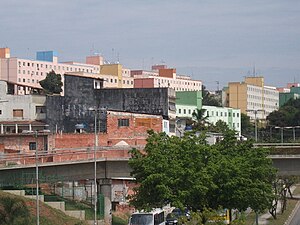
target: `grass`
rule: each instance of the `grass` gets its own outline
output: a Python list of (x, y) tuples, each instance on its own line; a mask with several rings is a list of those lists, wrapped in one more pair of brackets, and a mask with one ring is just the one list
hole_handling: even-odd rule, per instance
[(112, 217), (112, 225), (127, 225), (128, 221), (124, 219), (114, 215)]
[[(287, 202), (287, 208), (282, 215), (281, 212), (277, 214), (277, 218), (276, 220), (272, 217), (271, 217), (267, 220), (269, 225), (283, 225), (287, 220), (292, 212), (296, 205), (298, 200), (296, 199), (288, 199)], [(255, 223), (255, 214), (254, 212), (247, 215), (246, 220), (246, 224), (244, 225), (254, 225)], [(296, 189), (294, 190), (293, 195), (300, 195), (300, 185), (296, 185)]]
[[(43, 225), (63, 225), (61, 224), (68, 225), (86, 225), (86, 223), (75, 218), (69, 216), (65, 214), (59, 210), (57, 210), (41, 202), (40, 203), (40, 224)], [(23, 197), (14, 195), (0, 191), (0, 196), (8, 196), (12, 198), (19, 198), (24, 200), (27, 207), (30, 213), (30, 219), (29, 217), (30, 223), (26, 225), (35, 225), (36, 223), (36, 205), (35, 200), (33, 200)], [(1, 206), (1, 201), (0, 204)]]
[[(93, 220), (94, 218), (94, 209), (91, 205), (80, 202), (74, 200), (66, 199), (56, 195), (45, 195), (45, 201), (64, 201), (65, 203), (65, 209), (68, 210), (85, 210), (85, 219), (88, 220)], [(98, 220), (103, 219), (98, 212), (97, 218)]]
[(272, 216), (269, 220), (268, 218), (269, 224), (276, 225), (283, 225), (290, 215), (295, 207), (296, 204), (298, 200), (293, 199), (289, 199), (287, 203), (287, 208), (284, 212), (283, 214), (277, 214), (277, 218), (275, 221)]

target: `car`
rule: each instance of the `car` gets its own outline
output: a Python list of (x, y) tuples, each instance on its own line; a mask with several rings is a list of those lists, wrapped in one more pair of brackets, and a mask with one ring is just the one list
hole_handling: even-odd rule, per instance
[(172, 212), (167, 215), (166, 220), (166, 225), (177, 225), (178, 223), (178, 219), (182, 217), (186, 217), (187, 220), (190, 220), (190, 213), (188, 209), (180, 210), (182, 209), (176, 208), (172, 210)]
[(166, 219), (166, 220), (165, 224), (168, 225), (177, 225), (178, 223), (178, 219), (177, 215), (171, 212), (172, 213), (167, 214)]

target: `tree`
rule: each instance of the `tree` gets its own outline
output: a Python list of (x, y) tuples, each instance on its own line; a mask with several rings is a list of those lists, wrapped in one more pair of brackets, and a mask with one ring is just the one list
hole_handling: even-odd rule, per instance
[(213, 125), (211, 124), (208, 130), (211, 132), (224, 133), (226, 133), (229, 129), (228, 125), (226, 124), (227, 123), (221, 120), (219, 120), (214, 124), (216, 125)]
[(207, 121), (209, 116), (205, 115), (206, 109), (196, 109), (192, 114), (193, 124), (193, 128), (199, 130), (201, 130), (206, 129), (206, 125), (209, 125), (209, 122)]
[(241, 133), (246, 136), (250, 135), (254, 130), (254, 126), (250, 121), (250, 117), (243, 113), (241, 113)]
[(215, 106), (219, 107), (222, 106), (220, 99), (220, 98), (215, 95), (211, 94), (207, 89), (206, 91), (206, 88), (203, 84), (202, 87), (202, 98), (203, 96), (202, 103), (204, 105), (211, 106)]
[(279, 126), (279, 127), (292, 126), (296, 126), (300, 125), (300, 99), (291, 99), (287, 102), (281, 107), (276, 111), (274, 111), (267, 116), (267, 120), (268, 120), (270, 125)]
[(184, 137), (180, 138), (174, 136), (170, 137), (163, 133), (156, 133), (150, 131), (146, 146), (143, 153), (134, 148), (130, 152), (133, 157), (129, 160), (129, 164), (132, 169), (132, 176), (136, 178), (136, 182), (140, 185), (136, 188), (136, 192), (131, 199), (131, 204), (140, 209), (149, 209), (162, 206), (169, 203), (178, 208), (188, 207), (195, 211), (199, 210), (203, 212), (204, 208), (217, 210), (220, 206), (224, 208), (231, 209), (245, 210), (250, 206), (255, 212), (260, 212), (270, 207), (273, 197), (272, 182), (275, 178), (275, 170), (272, 165), (272, 161), (267, 158), (269, 150), (257, 148), (253, 148), (252, 142), (249, 141), (241, 142), (236, 139), (234, 131), (228, 130), (225, 134), (223, 140), (215, 145), (207, 145), (205, 139), (205, 132), (198, 135), (191, 133), (186, 133)]
[(20, 198), (9, 195), (4, 195), (0, 197), (0, 225), (25, 225), (29, 224), (29, 211), (25, 204), (24, 200), (20, 199)]
[(60, 74), (56, 74), (53, 70), (51, 72), (47, 73), (47, 75), (45, 79), (40, 81), (39, 84), (40, 82), (41, 87), (45, 90), (46, 94), (60, 94), (58, 93), (62, 92), (62, 88), (63, 84), (61, 80), (61, 76)]

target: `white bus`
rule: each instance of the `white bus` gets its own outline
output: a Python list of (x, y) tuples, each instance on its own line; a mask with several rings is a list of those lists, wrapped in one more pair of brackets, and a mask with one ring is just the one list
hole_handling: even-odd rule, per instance
[(129, 220), (129, 224), (127, 225), (165, 225), (165, 220), (164, 211), (160, 209), (157, 209), (150, 212), (137, 212), (132, 214)]

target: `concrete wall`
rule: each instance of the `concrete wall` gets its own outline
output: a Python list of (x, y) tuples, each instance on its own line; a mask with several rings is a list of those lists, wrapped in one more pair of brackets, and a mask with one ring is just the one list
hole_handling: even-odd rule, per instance
[[(123, 111), (148, 114), (161, 115), (166, 118), (170, 115), (170, 111), (174, 111), (175, 115), (175, 98), (170, 100), (168, 89), (164, 88), (134, 89), (94, 89), (94, 79), (90, 78), (65, 75), (65, 96), (47, 96), (46, 103), (47, 113), (47, 117), (46, 121), (52, 131), (57, 129), (66, 132), (75, 132), (75, 124), (83, 124), (86, 128), (87, 131), (94, 131), (94, 111), (90, 111), (89, 109), (94, 107), (98, 108), (105, 107), (109, 110)], [(106, 117), (105, 113), (99, 113), (101, 123), (105, 127), (101, 127), (101, 131), (105, 131)], [(170, 104), (173, 104), (174, 110), (169, 109)]]

